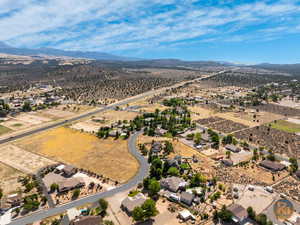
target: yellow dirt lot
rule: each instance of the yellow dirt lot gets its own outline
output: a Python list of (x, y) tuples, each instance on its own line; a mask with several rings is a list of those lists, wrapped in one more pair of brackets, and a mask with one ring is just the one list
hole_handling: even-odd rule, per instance
[[(253, 110), (246, 110), (246, 112), (229, 113), (225, 113), (223, 114), (223, 118), (228, 119), (225, 117), (229, 117), (227, 118), (236, 122), (239, 122), (240, 119), (240, 123), (250, 126), (251, 126), (251, 124), (255, 125), (255, 126), (271, 122), (275, 120), (278, 120), (283, 118), (284, 116), (277, 114), (272, 113), (263, 111), (258, 112), (253, 112)], [(241, 121), (248, 121), (249, 125), (244, 122)], [(256, 117), (254, 120), (254, 115), (256, 115)], [(221, 118), (221, 115), (217, 115), (220, 116)]]
[(149, 105), (142, 108), (140, 110), (143, 112), (155, 112), (156, 109), (160, 109), (158, 110), (162, 111), (166, 109), (171, 108), (160, 104), (149, 104), (147, 102), (146, 106), (147, 104)]
[(12, 192), (17, 190), (18, 187), (20, 187), (20, 185), (17, 181), (17, 178), (24, 175), (25, 174), (15, 169), (4, 164), (0, 163), (0, 178), (1, 176), (0, 183), (0, 188), (3, 189), (4, 194), (8, 194)]
[(216, 116), (229, 120), (251, 127), (258, 125), (258, 123), (242, 118), (239, 113), (227, 112), (229, 113), (219, 113), (214, 116)]
[(212, 110), (207, 109), (197, 106), (189, 106), (188, 109), (192, 112), (191, 114), (192, 120), (196, 120), (210, 117), (215, 115), (216, 113)]
[(134, 112), (120, 111), (110, 110), (96, 115), (94, 116), (97, 117), (101, 117), (105, 119), (105, 124), (101, 124), (104, 125), (109, 125), (114, 122), (117, 122), (119, 120), (128, 120), (128, 121), (135, 118), (138, 114), (139, 113)]
[(30, 137), (18, 142), (18, 145), (27, 150), (40, 154), (58, 161), (60, 161), (71, 164), (79, 168), (83, 168), (105, 176), (118, 181), (123, 182), (134, 176), (137, 171), (139, 166), (137, 160), (128, 152), (127, 141), (121, 140), (105, 139), (107, 140), (99, 139), (95, 136), (68, 128), (61, 127)]

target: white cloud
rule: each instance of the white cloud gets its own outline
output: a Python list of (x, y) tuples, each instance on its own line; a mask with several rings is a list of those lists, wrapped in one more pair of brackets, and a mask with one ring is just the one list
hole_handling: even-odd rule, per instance
[[(300, 8), (296, 1), (290, 0), (277, 1), (273, 3), (263, 2), (264, 1), (239, 5), (230, 7), (225, 4), (233, 1), (223, 1), (222, 5), (206, 7), (192, 5), (193, 0), (177, 1), (173, 0), (163, 1), (157, 0), (153, 1), (139, 0), (84, 0), (49, 0), (42, 3), (33, 0), (29, 1), (17, 0), (12, 5), (11, 0), (0, 0), (0, 13), (14, 11), (8, 16), (0, 18), (0, 30), (5, 32), (0, 32), (0, 40), (19, 46), (36, 47), (42, 46), (46, 43), (53, 47), (83, 50), (101, 50), (110, 51), (145, 48), (162, 45), (176, 45), (176, 42), (182, 42), (193, 39), (200, 39), (196, 41), (219, 40), (225, 35), (224, 41), (240, 41), (257, 38), (256, 32), (270, 39), (270, 33), (280, 34), (283, 30), (288, 30), (291, 26), (295, 27), (291, 19), (295, 15), (300, 15)], [(267, 28), (253, 31), (242, 30), (250, 26), (256, 26), (260, 24), (268, 24)], [(154, 12), (167, 4), (173, 4), (174, 8), (167, 11)], [(293, 31), (299, 32), (299, 28)]]

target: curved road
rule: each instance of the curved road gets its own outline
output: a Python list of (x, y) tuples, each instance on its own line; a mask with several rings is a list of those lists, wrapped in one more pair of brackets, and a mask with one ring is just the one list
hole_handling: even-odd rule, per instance
[(47, 217), (62, 213), (67, 210), (71, 208), (80, 206), (87, 203), (92, 203), (97, 201), (101, 198), (109, 197), (117, 193), (125, 191), (130, 189), (134, 187), (144, 179), (148, 174), (149, 169), (149, 165), (147, 161), (140, 153), (136, 146), (136, 142), (137, 138), (142, 132), (142, 131), (132, 134), (128, 140), (128, 144), (129, 152), (140, 162), (140, 167), (138, 173), (130, 180), (126, 183), (111, 190), (105, 192), (99, 193), (82, 198), (63, 205), (57, 206), (57, 207), (46, 210), (39, 211), (27, 216), (15, 220), (10, 223), (12, 225), (23, 225), (35, 222), (36, 221), (41, 220)]

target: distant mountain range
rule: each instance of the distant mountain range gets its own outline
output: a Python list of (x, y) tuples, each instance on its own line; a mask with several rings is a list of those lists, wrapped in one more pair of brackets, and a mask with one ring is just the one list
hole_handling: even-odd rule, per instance
[(30, 48), (18, 48), (10, 46), (3, 42), (0, 42), (0, 53), (10, 54), (14, 55), (31, 56), (39, 55), (58, 56), (63, 56), (75, 58), (82, 58), (100, 60), (107, 60), (126, 61), (130, 61), (139, 60), (136, 58), (124, 57), (106, 53), (100, 52), (92, 52), (86, 51), (88, 52), (78, 51), (68, 51), (50, 48), (28, 49)]
[(178, 68), (183, 67), (186, 69), (190, 68), (211, 67), (250, 67), (258, 69), (264, 69), (287, 73), (294, 75), (300, 76), (300, 64), (270, 64), (266, 63), (254, 65), (248, 65), (233, 63), (222, 61), (186, 61), (178, 59), (145, 59), (119, 56), (107, 53), (102, 52), (86, 51), (72, 51), (62, 50), (51, 48), (41, 48), (37, 49), (21, 48), (17, 48), (0, 41), (0, 54), (3, 53), (5, 54), (25, 56), (32, 56), (36, 59), (41, 58), (66, 57), (97, 60), (104, 65), (116, 67), (117, 66), (122, 67), (127, 66), (139, 68), (146, 67), (176, 67)]

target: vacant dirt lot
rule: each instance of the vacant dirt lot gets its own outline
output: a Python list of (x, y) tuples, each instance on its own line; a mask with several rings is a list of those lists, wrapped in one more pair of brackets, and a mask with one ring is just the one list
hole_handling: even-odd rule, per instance
[(20, 147), (14, 146), (16, 145), (8, 144), (10, 145), (5, 145), (0, 147), (0, 162), (2, 162), (10, 166), (26, 173), (36, 173), (38, 169), (39, 169), (48, 165), (54, 164), (55, 162), (51, 160), (36, 154), (26, 151), (21, 148), (21, 144)]
[(197, 106), (191, 106), (193, 107), (188, 107), (188, 109), (192, 112), (191, 114), (192, 120), (196, 120), (210, 117), (215, 115), (217, 113), (212, 110), (207, 109)]
[[(102, 117), (105, 121), (105, 123), (101, 125), (109, 125), (114, 122), (117, 122), (119, 120), (128, 120), (128, 121), (135, 118), (135, 117), (139, 114), (135, 112), (119, 111), (114, 110), (111, 110), (107, 111), (103, 112), (105, 113), (101, 113), (94, 116), (97, 117)], [(96, 123), (94, 124), (98, 124), (100, 123)]]
[(61, 127), (30, 137), (18, 142), (18, 145), (29, 151), (40, 154), (53, 159), (59, 161), (71, 164), (79, 168), (83, 168), (116, 180), (123, 182), (134, 176), (138, 169), (138, 163), (134, 157), (128, 152), (127, 141), (121, 140), (105, 139), (107, 140), (99, 139), (95, 136), (68, 128)]
[[(255, 125), (258, 125), (273, 122), (271, 121), (278, 120), (284, 118), (284, 116), (279, 114), (271, 113), (273, 112), (261, 111), (257, 112), (254, 110), (247, 110), (244, 112), (233, 113), (233, 116), (237, 118), (242, 118), (240, 119), (245, 120), (250, 122)], [(247, 125), (246, 123), (245, 125)], [(249, 126), (251, 126), (250, 124)]]
[(89, 121), (82, 121), (84, 122), (79, 122), (71, 125), (70, 127), (72, 128), (80, 131), (84, 131), (89, 133), (93, 133), (98, 131), (101, 126), (101, 124), (97, 123), (99, 124)]
[(0, 163), (0, 178), (1, 176), (0, 183), (0, 188), (2, 188), (4, 193), (4, 194), (8, 194), (16, 190), (20, 185), (17, 181), (17, 178), (24, 175), (25, 174), (17, 170), (2, 163)]

